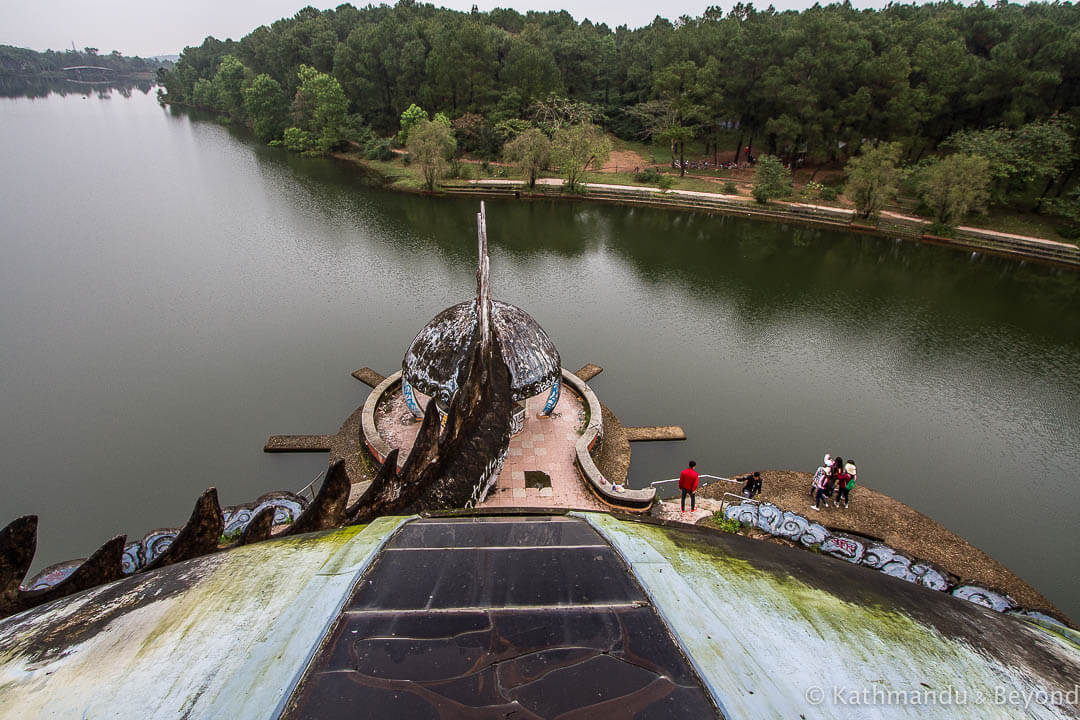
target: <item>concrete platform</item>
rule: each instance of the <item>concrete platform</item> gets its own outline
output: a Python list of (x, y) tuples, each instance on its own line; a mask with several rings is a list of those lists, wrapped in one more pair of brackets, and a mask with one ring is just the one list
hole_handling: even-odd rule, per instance
[[(553, 417), (538, 417), (546, 399), (546, 394), (530, 398), (526, 402), (525, 422), (522, 431), (511, 439), (506, 462), (486, 500), (479, 506), (484, 508), (501, 507), (563, 508), (602, 510), (607, 508), (586, 486), (575, 464), (575, 444), (584, 429), (586, 414), (582, 398), (565, 386)], [(375, 428), (389, 447), (400, 448), (400, 458), (406, 457), (414, 443), (420, 424), (412, 419), (398, 386), (384, 397), (375, 410)], [(428, 398), (417, 392), (417, 398), (422, 407), (427, 405)]]

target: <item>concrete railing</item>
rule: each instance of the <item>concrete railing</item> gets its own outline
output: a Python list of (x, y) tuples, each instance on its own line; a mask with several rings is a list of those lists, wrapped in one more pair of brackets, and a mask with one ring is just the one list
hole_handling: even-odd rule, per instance
[(575, 445), (575, 461), (585, 481), (592, 491), (605, 503), (621, 508), (637, 511), (647, 510), (655, 500), (656, 493), (655, 488), (613, 490), (612, 485), (603, 475), (592, 458), (591, 451), (602, 441), (603, 433), (602, 407), (598, 399), (589, 386), (574, 374), (563, 368), (562, 375), (564, 384), (569, 386), (581, 396), (588, 410), (589, 418), (587, 425)]
[[(384, 395), (401, 382), (402, 373), (399, 371), (387, 377), (370, 392), (364, 404), (362, 414), (362, 426), (363, 440), (366, 447), (380, 464), (384, 463), (386, 458), (392, 449), (377, 431), (374, 414), (378, 403)], [(398, 462), (398, 470), (404, 465), (407, 455), (399, 453)]]

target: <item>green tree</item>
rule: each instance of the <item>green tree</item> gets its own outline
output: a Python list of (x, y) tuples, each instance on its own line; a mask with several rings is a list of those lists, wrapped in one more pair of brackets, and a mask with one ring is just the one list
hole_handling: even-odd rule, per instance
[(243, 120), (244, 114), (244, 99), (243, 95), (246, 79), (247, 70), (239, 59), (230, 54), (223, 57), (219, 65), (212, 82), (217, 108), (229, 114), (230, 118), (235, 121)]
[(446, 114), (440, 111), (436, 113), (432, 119), (435, 122), (437, 122), (443, 125), (449, 130), (453, 133), (453, 123)]
[(1004, 203), (1043, 184), (1039, 189), (1045, 194), (1051, 182), (1073, 163), (1075, 156), (1073, 149), (1072, 124), (1056, 114), (1048, 120), (1029, 123), (1015, 130), (1002, 126), (981, 130), (963, 130), (949, 136), (944, 147), (966, 154), (982, 156), (988, 160), (992, 179), (991, 194), (995, 202)]
[(310, 132), (315, 139), (317, 149), (323, 153), (328, 152), (348, 139), (350, 132), (347, 121), (348, 101), (339, 83), (335, 78), (308, 65), (301, 65), (297, 74), (300, 81), (292, 106), (294, 120), (300, 129)]
[(1066, 237), (1075, 238), (1080, 237), (1080, 184), (1062, 197), (1055, 198), (1047, 203), (1048, 209), (1062, 218), (1062, 222), (1058, 229), (1059, 233)]
[(259, 74), (253, 81), (251, 86), (244, 91), (244, 105), (247, 115), (252, 121), (255, 135), (264, 141), (274, 140), (282, 135), (288, 120), (288, 104), (280, 84), (267, 74)]
[(984, 209), (989, 197), (989, 188), (991, 177), (989, 161), (981, 156), (956, 153), (935, 162), (926, 169), (921, 179), (920, 188), (923, 201), (932, 211), (937, 225), (943, 228), (952, 227), (970, 212)]
[(194, 84), (190, 99), (191, 104), (201, 108), (213, 108), (217, 107), (216, 95), (213, 85), (210, 80), (203, 78), (199, 78)]
[(791, 189), (791, 176), (778, 157), (770, 155), (764, 155), (757, 159), (751, 194), (758, 203), (766, 203), (769, 199), (789, 196)]
[(402, 144), (406, 144), (411, 129), (420, 123), (429, 120), (429, 116), (426, 110), (423, 109), (413, 102), (406, 110), (401, 113), (400, 120), (400, 132), (398, 138)]
[(872, 148), (865, 147), (859, 156), (850, 159), (845, 168), (847, 179), (844, 192), (855, 203), (857, 213), (863, 218), (876, 218), (886, 203), (895, 196), (899, 180), (899, 171), (897, 167), (901, 154), (901, 147), (899, 143), (884, 143)]
[(427, 189), (433, 190), (438, 182), (445, 176), (448, 165), (447, 161), (454, 153), (456, 145), (449, 128), (439, 121), (422, 120), (409, 129), (407, 147), (411, 160), (419, 165), (422, 171)]
[(527, 179), (530, 188), (534, 187), (538, 175), (548, 167), (550, 163), (552, 149), (551, 142), (543, 132), (536, 128), (531, 128), (513, 139), (504, 146), (504, 157), (520, 169)]
[(578, 124), (563, 127), (556, 131), (552, 139), (552, 159), (566, 180), (568, 189), (573, 192), (577, 190), (579, 185), (585, 181), (587, 171), (590, 165), (599, 169), (607, 159), (612, 149), (612, 143), (598, 126), (590, 124)]

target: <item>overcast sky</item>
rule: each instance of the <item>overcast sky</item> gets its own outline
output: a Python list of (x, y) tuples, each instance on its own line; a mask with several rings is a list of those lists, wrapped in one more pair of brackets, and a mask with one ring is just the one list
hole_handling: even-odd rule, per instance
[[(238, 40), (256, 27), (293, 14), (306, 4), (301, 0), (0, 0), (0, 43), (38, 50), (95, 47), (103, 53), (119, 50), (124, 55), (148, 56), (179, 53), (184, 46), (200, 44), (207, 35)], [(658, 13), (673, 19), (683, 15), (700, 16), (709, 4), (717, 4), (726, 11), (734, 4), (733, 0), (720, 3), (688, 0), (671, 0), (662, 5), (642, 0), (505, 0), (476, 3), (482, 11), (497, 7), (512, 7), (520, 11), (566, 9), (579, 21), (585, 18), (615, 26), (622, 24), (637, 27), (648, 24)], [(813, 4), (813, 0), (778, 0), (773, 4), (779, 9), (802, 9)], [(471, 9), (474, 0), (448, 0), (434, 4), (461, 10)], [(853, 0), (857, 7), (882, 7), (885, 0)], [(341, 2), (313, 2), (320, 9), (335, 7)], [(770, 3), (763, 1), (755, 4), (763, 9)], [(359, 7), (367, 2), (353, 2)]]

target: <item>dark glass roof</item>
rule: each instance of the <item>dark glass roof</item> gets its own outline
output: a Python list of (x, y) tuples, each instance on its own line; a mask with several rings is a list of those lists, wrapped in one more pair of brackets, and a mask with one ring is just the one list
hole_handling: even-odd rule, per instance
[[(450, 307), (440, 313), (417, 335), (404, 357), (402, 370), (409, 383), (420, 392), (447, 402), (456, 390), (458, 369), (465, 360), (477, 325), (476, 300), (469, 300)], [(550, 388), (561, 375), (561, 362), (559, 353), (540, 325), (527, 313), (514, 305), (492, 299), (493, 325), (503, 357), (510, 370), (513, 400), (519, 400), (536, 395)]]

